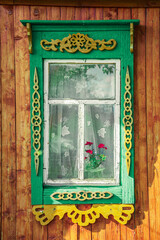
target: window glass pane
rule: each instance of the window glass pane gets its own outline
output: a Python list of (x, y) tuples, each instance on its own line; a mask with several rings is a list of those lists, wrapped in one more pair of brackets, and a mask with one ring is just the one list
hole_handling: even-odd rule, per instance
[(50, 105), (49, 108), (49, 158), (48, 179), (62, 179), (77, 178), (78, 174), (77, 165), (78, 153), (77, 149), (78, 149), (77, 143), (78, 143), (78, 105), (62, 105)]
[(55, 64), (51, 63), (53, 64), (49, 64), (49, 99), (64, 99), (62, 98), (69, 99), (115, 99), (115, 77), (116, 73), (115, 64), (77, 64), (79, 63), (73, 64), (70, 63), (66, 64)]
[(85, 154), (84, 152), (85, 157), (84, 162), (85, 160), (85, 174), (84, 172), (85, 179), (92, 178), (114, 178), (114, 105), (85, 105)]

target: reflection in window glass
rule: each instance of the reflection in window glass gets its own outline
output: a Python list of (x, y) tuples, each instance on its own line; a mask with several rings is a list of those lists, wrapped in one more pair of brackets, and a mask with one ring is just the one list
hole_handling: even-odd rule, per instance
[(73, 64), (49, 64), (49, 99), (61, 99), (65, 98), (66, 99), (115, 99), (115, 75), (116, 70), (115, 68), (115, 64)]
[(49, 184), (57, 186), (76, 185), (96, 185), (100, 183), (103, 185), (119, 184), (119, 174), (120, 146), (119, 137), (120, 133), (119, 129), (120, 109), (120, 60), (100, 60), (97, 62), (93, 60), (59, 60), (47, 60), (45, 63), (44, 100), (44, 120), (45, 124), (44, 133), (44, 154), (46, 161), (44, 168), (44, 180), (45, 184)]

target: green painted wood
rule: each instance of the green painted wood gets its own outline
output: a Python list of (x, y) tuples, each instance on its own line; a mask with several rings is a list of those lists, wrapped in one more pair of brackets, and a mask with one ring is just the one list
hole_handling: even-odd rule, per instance
[(64, 192), (78, 192), (83, 190), (84, 191), (88, 191), (95, 192), (99, 191), (100, 192), (105, 192), (107, 191), (113, 194), (113, 195), (111, 198), (107, 199), (97, 199), (81, 201), (77, 200), (76, 201), (68, 200), (55, 200), (50, 197), (50, 196), (53, 192), (53, 187), (46, 187), (44, 190), (44, 204), (94, 204), (98, 203), (101, 204), (105, 204), (122, 203), (122, 187), (120, 186), (110, 187), (100, 186), (94, 187), (88, 186), (73, 186), (68, 188), (67, 186), (62, 186), (64, 187), (54, 187), (54, 191), (63, 193)]
[(98, 26), (106, 24), (107, 25), (111, 25), (109, 24), (116, 25), (120, 25), (134, 23), (134, 25), (138, 25), (139, 24), (139, 20), (132, 19), (130, 20), (80, 20), (82, 21), (76, 20), (67, 21), (51, 20), (21, 20), (21, 22), (25, 27), (26, 25), (26, 23), (31, 23), (33, 25), (65, 25), (71, 25), (71, 28), (74, 24), (81, 25), (98, 25)]
[[(43, 155), (40, 155), (39, 162), (39, 168), (38, 177), (36, 174), (34, 158), (33, 138), (32, 135), (33, 135), (32, 126), (31, 124), (31, 200), (33, 205), (37, 204), (43, 204)], [(32, 54), (34, 55), (30, 55), (30, 90), (31, 98), (30, 96), (31, 101), (31, 105), (30, 103), (31, 109), (31, 119), (32, 117), (32, 108), (33, 110), (32, 103), (32, 95), (34, 91), (33, 87), (34, 85), (34, 75), (35, 68), (36, 66), (38, 75), (39, 83), (39, 92), (40, 96), (41, 112), (42, 123), (41, 126), (41, 151), (43, 148), (43, 62), (41, 57), (40, 59), (38, 54)]]
[[(43, 120), (43, 59), (112, 59), (121, 59), (121, 125), (120, 130), (121, 158), (121, 162), (120, 185), (113, 187), (106, 187), (102, 186), (98, 187), (83, 186), (73, 187), (57, 187), (43, 186), (43, 153), (40, 157), (40, 164), (38, 177), (36, 175), (34, 161), (34, 151), (32, 146), (31, 153), (31, 164), (32, 170), (31, 174), (32, 190), (32, 205), (41, 204), (61, 204), (106, 203), (134, 203), (134, 141), (133, 130), (132, 133), (131, 168), (129, 177), (127, 174), (124, 143), (124, 127), (122, 122), (123, 118), (124, 104), (125, 78), (127, 66), (129, 66), (129, 70), (131, 79), (132, 107), (133, 105), (133, 53), (130, 52), (130, 23), (133, 22), (136, 26), (139, 22), (139, 20), (132, 20), (86, 21), (48, 21), (26, 20), (22, 21), (24, 27), (28, 21), (32, 24), (32, 28), (33, 52), (30, 56), (30, 68), (31, 90), (31, 114), (32, 112), (33, 79), (35, 67), (37, 67), (39, 82), (41, 101), (41, 115)], [(117, 41), (117, 45), (115, 49), (111, 51), (103, 50), (105, 51), (93, 50), (89, 53), (85, 54), (78, 52), (74, 53), (69, 53), (64, 50), (64, 52), (56, 51), (45, 51), (40, 45), (40, 41), (45, 38), (49, 41), (52, 39), (62, 39), (70, 34), (76, 33), (78, 32), (86, 34), (95, 40), (100, 39), (98, 40), (106, 39), (104, 40), (114, 39)], [(76, 191), (84, 190), (88, 191), (98, 189), (102, 191), (110, 191), (115, 195), (110, 199), (106, 200), (102, 200), (78, 201), (55, 201), (50, 198), (50, 195), (55, 191), (71, 191), (76, 189)], [(42, 148), (41, 149), (43, 152), (43, 121), (42, 122), (41, 143)], [(31, 145), (33, 145), (33, 138), (31, 141)]]
[[(108, 31), (108, 32), (113, 30), (113, 26), (114, 28), (114, 32), (117, 31), (127, 31), (128, 29), (129, 24), (116, 25), (112, 24), (108, 25), (104, 23), (105, 24), (97, 25), (93, 25), (95, 24), (89, 25), (83, 24), (87, 27), (85, 27), (85, 30), (83, 25), (79, 25), (75, 24), (71, 26), (72, 25), (68, 25), (62, 24), (64, 25), (59, 25), (58, 28), (60, 32), (73, 31), (82, 32), (80, 31), (89, 32), (96, 31), (94, 32), (104, 31)], [(52, 32), (57, 31), (57, 25), (37, 25), (31, 24), (32, 26), (32, 31), (39, 32)], [(97, 29), (97, 26), (101, 27)]]
[[(134, 133), (134, 124), (133, 122), (132, 129), (132, 141), (131, 158), (131, 162), (130, 173), (128, 177), (127, 171), (125, 153), (126, 151), (124, 145), (124, 125), (122, 121), (123, 121), (124, 113), (124, 102), (125, 84), (125, 80), (127, 68), (127, 66), (129, 67), (129, 71), (131, 82), (131, 91), (130, 91), (132, 95), (132, 116), (134, 120), (133, 103), (133, 92), (134, 94), (133, 87), (134, 87), (133, 80), (133, 54), (129, 51), (128, 50), (128, 44), (124, 45), (123, 53), (123, 57), (121, 60), (121, 110), (121, 171), (122, 191), (122, 203), (134, 203)], [(124, 33), (122, 35), (122, 42), (130, 43), (130, 37), (128, 34)]]

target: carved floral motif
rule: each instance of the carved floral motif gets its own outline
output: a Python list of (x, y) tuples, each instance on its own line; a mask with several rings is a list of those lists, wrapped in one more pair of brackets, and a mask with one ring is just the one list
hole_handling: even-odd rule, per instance
[(57, 51), (58, 49), (58, 45), (60, 45), (60, 51), (62, 52), (65, 50), (70, 53), (74, 53), (78, 51), (79, 51), (82, 53), (88, 53), (92, 51), (93, 49), (102, 51), (105, 50), (113, 50), (116, 46), (117, 42), (113, 39), (108, 40), (107, 43), (104, 39), (102, 40), (93, 40), (91, 37), (90, 39), (86, 33), (86, 35), (79, 33), (75, 34), (69, 34), (69, 36), (62, 39), (63, 40), (56, 39), (58, 40), (51, 39), (51, 41), (50, 42), (46, 40), (41, 40), (40, 44), (43, 49), (47, 51), (53, 50), (51, 51)]
[(71, 219), (73, 223), (77, 223), (80, 226), (86, 226), (89, 224), (95, 223), (96, 219), (100, 217), (100, 213), (104, 218), (108, 219), (109, 215), (112, 215), (116, 221), (124, 225), (125, 224), (131, 219), (131, 215), (134, 211), (134, 209), (133, 205), (129, 205), (121, 204), (120, 205), (116, 204), (110, 204), (106, 205), (102, 204), (93, 204), (91, 208), (85, 211), (77, 209), (78, 208), (74, 205), (37, 205), (32, 208), (32, 211), (35, 216), (36, 220), (40, 222), (42, 226), (43, 225), (46, 225), (51, 222), (54, 218), (55, 216), (59, 216), (59, 219), (62, 219), (67, 212), (67, 216)]

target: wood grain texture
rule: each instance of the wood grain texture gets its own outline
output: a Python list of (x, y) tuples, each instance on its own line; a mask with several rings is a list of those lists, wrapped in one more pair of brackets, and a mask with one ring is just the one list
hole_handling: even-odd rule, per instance
[(104, 8), (103, 11), (103, 20), (113, 20), (111, 19), (116, 20), (118, 18), (117, 13), (118, 9), (116, 8)]
[(82, 20), (82, 15), (81, 17), (82, 11), (83, 10), (79, 7), (76, 7), (75, 10), (75, 20)]
[(106, 219), (104, 219), (101, 215), (100, 218), (96, 220), (96, 221), (92, 226), (92, 240), (106, 239)]
[[(85, 227), (79, 227), (78, 225), (78, 229), (77, 240), (82, 240), (87, 239), (88, 240), (92, 240), (92, 225), (89, 225)], [(84, 211), (84, 208), (83, 209)]]
[(59, 220), (59, 217), (56, 217), (48, 226), (48, 238), (45, 239), (52, 240), (59, 240), (63, 239), (63, 227), (62, 220)]
[(65, 215), (63, 219), (63, 239), (68, 240), (77, 240), (78, 238), (77, 234), (78, 230), (78, 228), (77, 224), (73, 224), (71, 220), (72, 219), (70, 219)]
[(47, 7), (47, 11), (46, 16), (47, 20), (60, 20), (61, 12), (61, 8), (59, 7)]
[[(122, 225), (120, 226), (121, 230), (120, 232), (121, 236), (121, 240), (125, 240), (130, 239), (130, 240), (135, 239), (134, 230), (134, 216), (133, 214), (131, 221), (126, 225), (128, 225), (127, 229), (126, 226)], [(132, 19), (131, 12), (131, 8), (118, 8), (118, 18), (119, 20), (126, 19)], [(133, 228), (132, 226), (133, 224)]]
[(159, 103), (160, 97), (160, 64), (159, 60), (160, 56), (160, 49), (159, 45), (160, 41), (160, 36), (159, 29), (160, 31), (159, 22), (159, 9), (147, 9), (146, 14), (146, 22), (147, 26), (146, 31), (146, 79), (147, 111), (147, 146), (148, 168), (148, 176), (149, 198), (149, 205), (150, 227), (150, 239), (160, 239), (160, 225), (159, 218), (157, 215), (160, 210), (160, 200), (159, 196), (160, 196), (159, 186), (160, 154), (160, 138), (159, 140), (160, 132), (160, 122), (159, 113), (160, 107)]
[(45, 0), (47, 1), (39, 0), (0, 0), (0, 4), (23, 5), (37, 5), (42, 6), (40, 5), (47, 6), (47, 5), (54, 6), (64, 6), (77, 7), (75, 6), (84, 7), (127, 7), (160, 7), (160, 1), (158, 0), (154, 1), (150, 0), (140, 0), (142, 1), (136, 0), (127, 0), (129, 1), (123, 0), (119, 1), (119, 0), (110, 1), (102, 0), (87, 0), (89, 1), (81, 0), (53, 0)]
[[(0, 232), (2, 232), (2, 77), (1, 62), (1, 57), (0, 59)], [(1, 52), (1, 35), (0, 37), (0, 54)], [(2, 27), (0, 23), (0, 32), (2, 32)], [(0, 17), (1, 15), (1, 6), (0, 8)]]
[(26, 47), (28, 44), (28, 39), (26, 36), (26, 29), (22, 27), (22, 25), (19, 20), (24, 19), (30, 18), (30, 14), (29, 7), (21, 6), (15, 6), (14, 9), (14, 28), (15, 50), (15, 68), (16, 90), (16, 150), (17, 154), (16, 157), (17, 165), (16, 163), (17, 171), (17, 204), (16, 227), (16, 238), (21, 240), (24, 236), (28, 239), (32, 239), (32, 223), (31, 200), (31, 178), (30, 180), (31, 173), (30, 168), (31, 170), (31, 154), (30, 150), (31, 146), (31, 134), (29, 130), (30, 126), (30, 92), (29, 61), (29, 57), (28, 50)]
[[(46, 239), (48, 238), (48, 234), (47, 229), (48, 231), (48, 226), (44, 226), (46, 227), (40, 225), (39, 222), (36, 221), (34, 217), (33, 218), (33, 239), (36, 240)], [(31, 20), (47, 20), (47, 7), (40, 7), (34, 6), (30, 8), (30, 16)]]
[(81, 8), (81, 20), (89, 20), (89, 8)]
[(16, 148), (15, 123), (16, 125), (15, 116), (15, 77), (14, 54), (14, 17), (13, 6), (7, 7), (1, 7), (1, 29), (3, 34), (1, 34), (1, 52), (1, 58), (2, 96), (2, 194), (2, 237), (4, 240), (16, 238)]
[(132, 9), (132, 19), (140, 19), (140, 27), (136, 30), (135, 47), (135, 62), (134, 60), (135, 68), (135, 96), (134, 94), (135, 100), (135, 159), (135, 191), (136, 195), (135, 216), (135, 223), (137, 237), (138, 235), (140, 239), (149, 239), (149, 227), (148, 204), (148, 188), (147, 184), (148, 180), (147, 163), (147, 130), (146, 125), (147, 121), (146, 108), (146, 59), (145, 61), (146, 52), (145, 33), (146, 35), (145, 20), (145, 9)]
[[(0, 130), (2, 135), (2, 161), (1, 165), (2, 169), (2, 222), (1, 227), (3, 240), (13, 239), (32, 239), (37, 240), (41, 239), (58, 240), (103, 240), (107, 239), (122, 240), (156, 240), (160, 239), (160, 221), (159, 217), (160, 207), (160, 190), (159, 186), (160, 178), (160, 119), (159, 115), (160, 109), (160, 64), (159, 60), (160, 56), (160, 43), (159, 8), (150, 8), (146, 9), (142, 8), (121, 8), (117, 9), (112, 2), (112, 8), (63, 7), (13, 6), (0, 6), (0, 11), (1, 19), (0, 23), (1, 35), (1, 45), (0, 50), (1, 54), (0, 69), (1, 79), (2, 119), (2, 126)], [(135, 59), (134, 63), (135, 67), (134, 77), (135, 81), (135, 102), (134, 106), (135, 118), (135, 186), (136, 204), (135, 217), (126, 226), (122, 226), (112, 220), (107, 220), (101, 217), (94, 224), (84, 228), (71, 223), (67, 216), (61, 221), (57, 218), (47, 226), (43, 227), (37, 222), (31, 212), (30, 197), (30, 135), (29, 90), (29, 64), (28, 41), (25, 28), (19, 22), (20, 19), (28, 19), (32, 19), (57, 20), (62, 19), (66, 20), (111, 19), (140, 19), (140, 25), (135, 32), (135, 50), (134, 48)], [(85, 210), (86, 206), (81, 207)], [(47, 1), (42, 4), (47, 4)]]
[(103, 8), (96, 8), (95, 15), (95, 20), (103, 20)]
[(120, 240), (121, 238), (120, 232), (121, 232), (120, 224), (116, 222), (112, 216), (111, 215), (107, 221), (106, 219), (106, 239), (116, 240), (114, 239)]

